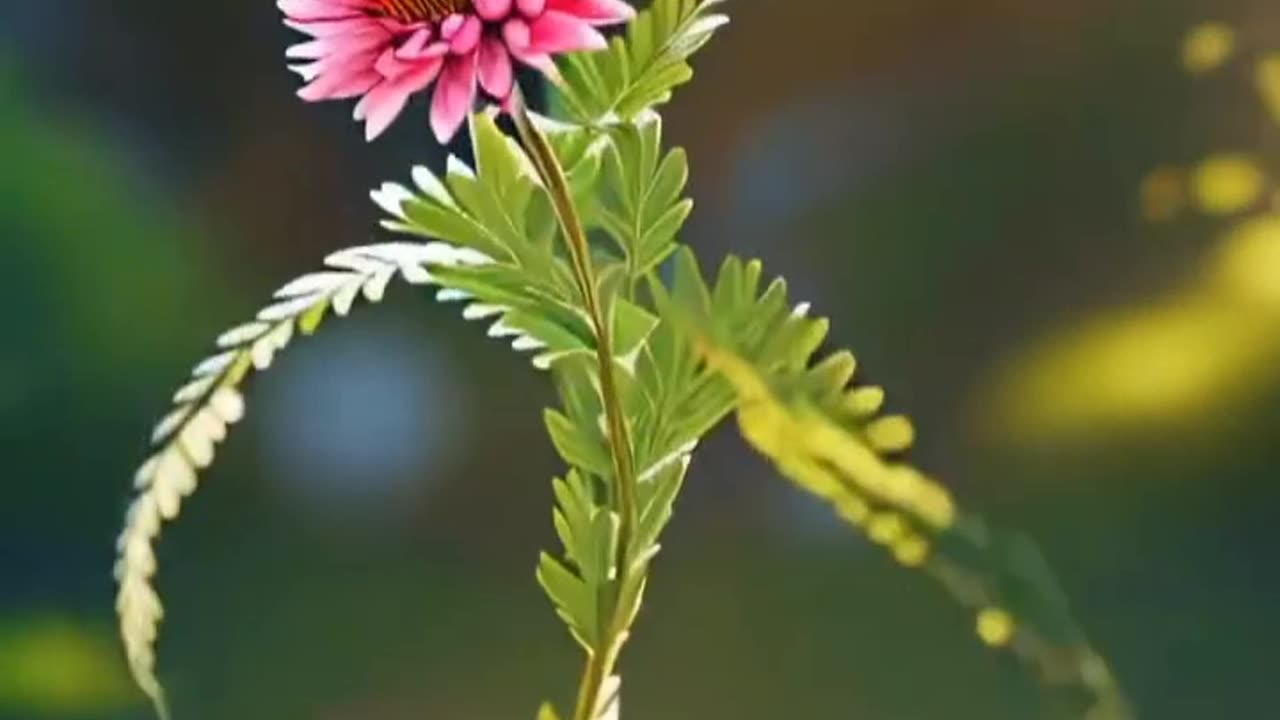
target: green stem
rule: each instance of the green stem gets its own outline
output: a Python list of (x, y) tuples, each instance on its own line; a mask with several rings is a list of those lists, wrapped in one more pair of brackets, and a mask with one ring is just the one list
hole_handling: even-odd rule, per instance
[[(620, 589), (629, 561), (631, 537), (638, 518), (632, 448), (616, 377), (610, 330), (601, 303), (587, 238), (563, 169), (549, 142), (530, 117), (523, 99), (517, 89), (511, 111), (518, 133), (550, 197), (556, 217), (563, 234), (577, 284), (595, 332), (601, 395), (608, 428), (608, 439), (614, 474), (612, 488), (620, 516), (619, 547), (617, 559), (619, 578), (611, 587)], [(623, 629), (618, 624), (627, 622), (615, 610), (614, 617), (610, 618), (602, 645), (589, 654), (579, 692), (574, 720), (590, 720), (599, 700), (599, 694), (617, 659), (616, 637)], [(615, 607), (619, 604), (615, 596), (611, 605)]]

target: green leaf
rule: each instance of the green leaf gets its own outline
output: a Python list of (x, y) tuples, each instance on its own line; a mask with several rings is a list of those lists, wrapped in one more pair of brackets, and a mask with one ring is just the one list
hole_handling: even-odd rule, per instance
[(975, 615), (981, 638), (992, 647), (1010, 647), (1041, 676), (1092, 699), (1091, 717), (1131, 717), (1102, 657), (1092, 650), (1076, 624), (1056, 581), (1036, 547), (1021, 535), (990, 531), (982, 521), (959, 512), (949, 490), (898, 458), (915, 435), (908, 420), (899, 416), (875, 416), (883, 402), (883, 390), (853, 387), (856, 365), (853, 355), (842, 351), (815, 361), (814, 356), (827, 331), (826, 320), (809, 318), (805, 307), (793, 308), (784, 283), (775, 280), (760, 294), (760, 264), (727, 259), (713, 288), (707, 286), (691, 253), (683, 250), (677, 257), (672, 293), (654, 292), (664, 323), (686, 334), (710, 372), (718, 374), (732, 387), (741, 435), (796, 486), (830, 503), (837, 514), (907, 567), (925, 569)]
[(557, 501), (553, 516), (555, 527), (569, 560), (576, 567), (576, 571), (545, 553), (541, 557), (537, 573), (540, 582), (575, 637), (589, 650), (597, 650), (605, 637), (612, 612), (612, 601), (605, 589), (613, 585), (618, 551), (620, 522), (617, 514), (594, 501), (589, 477), (575, 468), (562, 479), (553, 480), (553, 490)]
[[(515, 349), (535, 351), (534, 364), (542, 370), (573, 356), (591, 357), (595, 352), (595, 334), (583, 309), (574, 278), (566, 262), (557, 253), (555, 224), (546, 195), (539, 189), (534, 170), (520, 146), (500, 131), (490, 114), (478, 114), (470, 121), (476, 170), (451, 156), (443, 179), (421, 166), (413, 171), (416, 192), (389, 182), (374, 194), (376, 200), (394, 216), (383, 224), (389, 229), (432, 239), (476, 253), (478, 260), (463, 267), (432, 269), (432, 280), (442, 288), (438, 299), (466, 302), (465, 318), (491, 321), (489, 335), (510, 338)], [(607, 138), (570, 126), (563, 126), (552, 136), (586, 191), (595, 184)]]
[(724, 0), (656, 0), (649, 9), (640, 13), (629, 26), (625, 39), (614, 39), (606, 52), (571, 54), (560, 61), (564, 82), (560, 89), (562, 105), (575, 120), (586, 125), (605, 125), (617, 120), (629, 121), (645, 110), (668, 101), (674, 89), (690, 80), (693, 74), (687, 59), (710, 40), (715, 30), (728, 22), (727, 16), (710, 12)]
[(662, 157), (662, 120), (656, 113), (646, 113), (634, 124), (619, 125), (610, 130), (611, 143), (604, 162), (607, 196), (597, 213), (597, 221), (614, 239), (626, 257), (631, 278), (641, 277), (667, 258), (676, 249), (676, 237), (693, 209), (693, 201), (682, 198), (689, 174), (687, 158), (683, 150), (676, 149)]
[(634, 365), (634, 355), (660, 322), (655, 315), (635, 304), (620, 298), (612, 304), (612, 336), (614, 352), (625, 364)]
[(587, 650), (597, 648), (599, 641), (597, 630), (599, 615), (596, 594), (576, 575), (553, 557), (544, 552), (540, 556), (536, 577), (555, 606), (558, 614), (566, 624), (577, 641)]
[(557, 411), (549, 409), (544, 412), (544, 420), (556, 450), (571, 466), (581, 468), (597, 476), (610, 477), (613, 473), (611, 457), (600, 433), (591, 431), (590, 426), (573, 420)]
[(536, 720), (559, 720), (559, 717), (550, 702), (546, 702), (540, 708)]
[(566, 479), (554, 479), (553, 484), (553, 491), (557, 501), (553, 516), (554, 525), (569, 560), (579, 565), (590, 553), (581, 544), (581, 540), (590, 536), (589, 532), (595, 508), (589, 493), (585, 491), (585, 484), (580, 474), (575, 470), (570, 472)]
[(692, 339), (703, 333), (706, 339), (732, 348), (754, 362), (774, 370), (804, 368), (826, 334), (827, 321), (808, 317), (788, 301), (785, 284), (777, 280), (760, 292), (761, 264), (730, 257), (723, 263), (713, 285), (708, 284), (691, 250), (681, 247), (672, 258), (672, 281), (669, 289), (650, 274), (649, 292), (661, 319), (637, 360), (636, 377), (654, 398), (654, 410), (637, 418), (641, 446), (637, 461), (643, 466), (655, 462), (704, 435), (733, 409), (736, 394), (722, 376), (705, 365)]
[(596, 128), (560, 122), (534, 114), (531, 119), (543, 131), (563, 169), (573, 195), (574, 202), (585, 222), (591, 223), (594, 216), (599, 194), (599, 180), (602, 169), (605, 152), (611, 142), (609, 136)]
[(659, 468), (652, 478), (641, 482), (639, 496), (640, 513), (635, 533), (633, 548), (634, 556), (646, 562), (656, 550), (658, 538), (672, 517), (674, 503), (682, 487), (688, 466), (689, 458), (688, 454), (683, 454), (663, 468)]

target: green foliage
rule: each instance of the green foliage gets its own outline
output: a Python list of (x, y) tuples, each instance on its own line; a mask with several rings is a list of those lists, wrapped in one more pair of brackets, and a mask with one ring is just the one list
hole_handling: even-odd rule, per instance
[(629, 280), (634, 280), (654, 269), (676, 249), (676, 236), (693, 209), (693, 201), (682, 196), (690, 174), (686, 154), (679, 148), (662, 155), (662, 119), (655, 113), (648, 113), (638, 118), (635, 124), (621, 125), (611, 129), (609, 151), (605, 157), (605, 198), (596, 216), (599, 223), (617, 243), (625, 257)]
[(560, 96), (566, 111), (574, 121), (583, 125), (594, 126), (630, 121), (647, 110), (667, 102), (675, 89), (691, 80), (693, 73), (687, 59), (710, 40), (715, 30), (728, 22), (727, 15), (711, 12), (725, 0), (657, 0), (650, 9), (640, 13), (629, 27), (625, 39), (614, 39), (605, 53), (569, 55), (562, 63), (564, 82), (560, 88)]
[[(554, 528), (563, 552), (540, 554), (535, 576), (587, 660), (572, 720), (617, 720), (620, 704), (617, 662), (640, 610), (652, 567), (698, 441), (735, 409), (743, 437), (798, 486), (830, 502), (841, 516), (905, 565), (933, 574), (975, 614), (982, 639), (1027, 657), (1052, 681), (1084, 688), (1092, 694), (1094, 719), (1128, 717), (1104, 662), (1089, 648), (1042, 558), (1024, 538), (992, 532), (981, 521), (958, 512), (949, 491), (900, 459), (915, 437), (906, 418), (882, 414), (884, 390), (852, 386), (857, 363), (847, 351), (816, 359), (830, 323), (791, 303), (784, 280), (764, 283), (762, 263), (728, 258), (710, 283), (678, 236), (694, 205), (684, 195), (690, 169), (684, 151), (664, 148), (661, 117), (653, 110), (692, 77), (688, 60), (728, 18), (712, 12), (722, 0), (657, 0), (606, 52), (565, 58), (561, 100), (572, 122), (529, 116), (518, 101), (512, 109), (523, 145), (502, 133), (491, 114), (474, 114), (470, 127), (475, 168), (451, 156), (442, 176), (420, 166), (413, 171), (414, 188), (387, 183), (372, 196), (390, 215), (384, 228), (427, 240), (351, 249), (330, 257), (327, 270), (290, 282), (255, 320), (222, 336), (218, 354), (200, 364), (176, 398), (177, 408), (155, 431), (156, 452), (138, 475), (139, 493), (120, 541), (118, 609), (129, 658), (139, 683), (162, 707), (164, 698), (153, 674), (153, 646), (162, 608), (149, 580), (156, 569), (152, 545), (162, 521), (172, 518), (242, 408), (237, 388), (251, 368), (263, 369), (296, 332), (312, 333), (330, 311), (345, 315), (359, 295), (376, 302), (393, 276), (438, 288), (437, 300), (463, 302), (465, 319), (490, 321), (489, 335), (508, 338), (554, 379), (562, 407), (544, 411), (546, 431), (567, 468), (552, 484)], [(544, 704), (538, 720), (557, 720), (553, 706)]]
[[(825, 335), (826, 323), (790, 310), (780, 281), (758, 296), (759, 265), (728, 258), (713, 289), (708, 288), (690, 252), (682, 251), (676, 266), (674, 302), (664, 303), (664, 316), (687, 330), (708, 366), (732, 387), (742, 436), (800, 488), (829, 502), (840, 517), (890, 552), (900, 564), (934, 575), (959, 602), (974, 611), (979, 635), (990, 646), (1007, 647), (1032, 665), (1046, 683), (1086, 699), (1080, 711), (1093, 720), (1128, 718), (1132, 716), (1104, 660), (1092, 648), (1071, 615), (1064, 594), (1040, 552), (1024, 535), (991, 530), (981, 518), (960, 513), (948, 490), (899, 459), (915, 436), (906, 418), (878, 415), (884, 398), (882, 389), (853, 386), (856, 363), (851, 353), (839, 352), (817, 361), (812, 356)], [(753, 326), (741, 325), (734, 319), (750, 313), (759, 319)]]

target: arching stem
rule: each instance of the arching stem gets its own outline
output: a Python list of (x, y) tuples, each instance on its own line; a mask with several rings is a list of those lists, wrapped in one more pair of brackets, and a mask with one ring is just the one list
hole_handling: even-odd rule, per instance
[[(617, 383), (611, 332), (600, 298), (588, 241), (563, 169), (549, 141), (533, 121), (517, 89), (511, 103), (510, 112), (522, 142), (549, 196), (566, 245), (577, 284), (595, 332), (601, 397), (604, 409), (614, 476), (611, 490), (620, 518), (617, 564), (619, 580), (610, 587), (620, 588), (629, 563), (631, 537), (637, 521), (636, 480), (631, 442)], [(606, 681), (612, 673), (619, 649), (617, 639), (624, 632), (627, 619), (615, 609), (613, 617), (609, 619), (602, 645), (590, 654), (584, 671), (574, 716), (575, 720), (592, 720)], [(617, 608), (619, 599), (615, 596), (608, 605)]]

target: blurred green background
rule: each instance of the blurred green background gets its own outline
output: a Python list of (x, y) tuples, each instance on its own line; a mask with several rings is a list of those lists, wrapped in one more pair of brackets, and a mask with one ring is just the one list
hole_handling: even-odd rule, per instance
[[(669, 109), (670, 138), (690, 149), (698, 208), (685, 237), (709, 265), (728, 251), (758, 256), (836, 321), (833, 333), (921, 430), (915, 460), (997, 523), (1030, 531), (1058, 571), (1079, 616), (1146, 718), (1275, 718), (1280, 579), (1275, 569), (1280, 419), (1280, 230), (1238, 227), (1280, 201), (1274, 180), (1255, 176), (1245, 201), (1201, 213), (1207, 180), (1195, 164), (1216, 152), (1242, 153), (1264, 173), (1280, 174), (1280, 127), (1258, 98), (1255, 67), (1280, 45), (1280, 6), (1270, 0), (810, 0), (734, 0), (734, 23), (698, 58), (698, 80)], [(291, 37), (271, 2), (51, 1), (0, 5), (0, 299), (6, 315), (0, 353), (0, 718), (146, 718), (149, 712), (126, 678), (113, 629), (112, 547), (150, 424), (216, 333), (248, 317), (274, 288), (338, 248), (382, 238), (366, 189), (445, 156), (430, 140), (420, 103), (379, 143), (365, 146), (346, 105), (303, 106), (282, 58)], [(160, 547), (159, 587), (168, 605), (159, 663), (180, 719), (528, 718), (546, 695), (564, 704), (575, 688), (580, 657), (532, 579), (537, 549), (552, 546), (549, 480), (559, 469), (537, 412), (553, 399), (546, 378), (448, 309), (406, 290), (296, 346), (250, 390), (250, 414)], [(624, 664), (627, 718), (703, 718), (1036, 718), (1037, 688), (1011, 659), (980, 647), (968, 616), (926, 579), (901, 570), (775, 478), (726, 428), (700, 450)], [(1189, 74), (1182, 64), (1186, 31), (1207, 19), (1231, 24), (1236, 51), (1211, 70)]]

